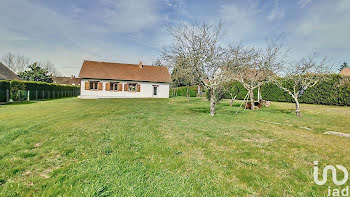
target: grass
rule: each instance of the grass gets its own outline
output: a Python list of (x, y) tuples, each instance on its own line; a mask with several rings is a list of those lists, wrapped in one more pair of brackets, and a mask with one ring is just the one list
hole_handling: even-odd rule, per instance
[[(311, 105), (302, 104), (303, 118), (294, 117), (294, 104), (282, 103), (273, 103), (271, 107), (258, 110), (235, 113), (239, 105), (238, 101), (230, 108), (227, 100), (222, 102), (217, 107), (216, 117), (209, 117), (209, 103), (201, 98), (193, 98), (189, 101), (185, 98), (178, 97), (169, 99), (119, 99), (81, 100), (74, 98), (37, 102), (24, 105), (0, 105), (0, 196), (20, 195), (25, 196), (110, 196), (288, 196), (326, 196), (327, 186), (318, 186), (313, 182), (313, 160), (320, 160), (320, 166), (340, 164), (350, 170), (350, 139), (322, 134), (326, 131), (334, 131), (350, 133), (350, 107)], [(271, 124), (260, 120), (283, 123), (287, 125)], [(328, 185), (336, 188), (329, 177)], [(303, 129), (299, 127), (308, 127), (314, 130)]]

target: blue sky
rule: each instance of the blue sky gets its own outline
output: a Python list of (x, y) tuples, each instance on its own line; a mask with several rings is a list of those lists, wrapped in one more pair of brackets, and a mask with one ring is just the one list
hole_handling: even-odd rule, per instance
[(241, 41), (248, 44), (262, 46), (267, 37), (283, 33), (286, 45), (290, 50), (290, 57), (295, 58), (310, 55), (313, 51), (329, 57), (336, 64), (346, 61), (350, 63), (350, 0), (344, 0), (244, 0), (219, 0), (215, 1), (203, 0), (122, 0), (73, 0), (69, 1), (51, 0), (2, 0), (0, 10), (0, 57), (7, 52), (19, 53), (28, 56), (34, 61), (39, 60), (43, 61), (48, 60), (52, 61), (64, 76), (78, 75), (83, 59), (102, 61), (137, 63), (141, 60), (146, 64), (152, 64), (159, 56), (162, 48), (171, 41), (166, 29), (167, 24), (175, 25), (181, 21), (190, 23), (194, 20), (199, 20), (216, 23), (221, 19), (224, 24), (225, 39), (222, 40), (222, 44)]

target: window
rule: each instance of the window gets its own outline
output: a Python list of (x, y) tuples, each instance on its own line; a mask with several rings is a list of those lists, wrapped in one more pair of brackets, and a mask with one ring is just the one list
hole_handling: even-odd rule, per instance
[(136, 85), (138, 84), (134, 83), (129, 83), (128, 86), (128, 91), (132, 92), (136, 92)]
[(100, 82), (96, 81), (90, 81), (90, 89), (93, 90), (97, 90), (98, 88), (98, 83)]
[(158, 86), (153, 86), (153, 96), (157, 96), (158, 94)]
[(118, 91), (118, 82), (110, 82), (110, 90), (114, 91)]

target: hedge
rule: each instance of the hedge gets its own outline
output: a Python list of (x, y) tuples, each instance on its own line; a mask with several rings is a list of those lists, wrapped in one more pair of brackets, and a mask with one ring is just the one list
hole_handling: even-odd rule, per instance
[[(345, 105), (350, 106), (350, 82), (349, 77), (343, 77), (339, 75), (335, 74), (333, 75), (329, 75), (328, 80), (320, 82), (313, 87), (306, 90), (303, 96), (298, 100), (302, 103), (316, 104), (331, 105), (338, 105), (343, 106)], [(288, 102), (294, 102), (293, 98), (285, 92), (273, 84), (267, 84), (261, 87), (261, 91), (262, 97), (267, 100), (275, 101)]]
[(67, 85), (63, 85), (50, 83), (39, 82), (27, 81), (23, 81), (13, 80), (11, 81), (0, 81), (0, 102), (7, 102), (7, 95), (6, 91), (10, 91), (8, 96), (14, 101), (27, 100), (28, 94), (29, 91), (29, 100), (45, 99), (65, 97), (71, 96), (75, 96), (79, 95), (80, 87), (76, 86)]
[[(334, 75), (329, 75), (329, 79), (325, 81), (320, 82), (313, 87), (306, 90), (303, 96), (298, 101), (302, 103), (316, 104), (331, 105), (350, 106), (350, 77), (343, 77), (337, 74), (332, 74)], [(268, 83), (261, 87), (261, 94), (263, 99), (272, 101), (287, 102), (294, 102), (294, 99), (284, 91), (272, 83)], [(235, 85), (237, 95), (236, 99), (244, 99), (247, 93), (247, 91), (240, 82), (234, 82), (234, 87)], [(186, 87), (179, 87), (175, 89), (177, 90), (178, 96), (186, 96)], [(223, 98), (230, 99), (229, 93), (225, 93)], [(254, 91), (255, 98), (257, 98), (257, 88)], [(196, 90), (196, 86), (192, 88)]]
[(190, 97), (196, 97), (198, 92), (198, 88), (197, 85), (192, 85), (194, 86), (186, 86), (174, 88), (172, 88), (170, 92), (169, 91), (170, 96), (187, 96), (187, 88), (189, 88), (189, 93)]
[(19, 91), (30, 91), (30, 100), (43, 99), (54, 98), (65, 97), (64, 92), (65, 91), (72, 93), (70, 92), (76, 92), (80, 90), (79, 86), (65, 85), (41, 82), (27, 81), (23, 81), (13, 80), (10, 82), (11, 86), (11, 97), (13, 100), (17, 100), (16, 95), (17, 95)]
[(2, 80), (4, 81), (0, 81), (0, 102), (8, 102), (7, 93), (8, 95), (7, 91), (10, 90), (10, 81)]

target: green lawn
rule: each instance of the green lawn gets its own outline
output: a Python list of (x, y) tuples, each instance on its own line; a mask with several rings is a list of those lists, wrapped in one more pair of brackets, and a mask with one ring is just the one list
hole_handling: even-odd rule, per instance
[[(62, 99), (23, 104), (0, 105), (0, 196), (14, 195), (29, 196), (52, 196), (56, 195), (73, 196), (123, 196), (199, 196), (325, 196), (328, 186), (318, 186), (313, 181), (313, 160), (319, 160), (321, 166), (340, 164), (350, 170), (350, 139), (322, 134), (326, 131), (334, 131), (350, 133), (350, 107), (311, 105), (302, 104), (303, 117), (299, 118), (295, 117), (293, 104), (281, 103), (273, 103), (271, 107), (258, 110), (235, 113), (239, 105), (239, 101), (231, 108), (226, 100), (217, 106), (217, 113), (215, 117), (209, 117), (209, 103), (201, 98), (193, 98), (188, 102), (186, 98), (177, 98), (167, 99), (117, 99), (81, 100), (74, 98)], [(268, 123), (261, 120), (286, 124), (282, 125)], [(329, 177), (328, 185), (334, 186)], [(309, 130), (299, 127), (306, 127), (314, 129)]]

